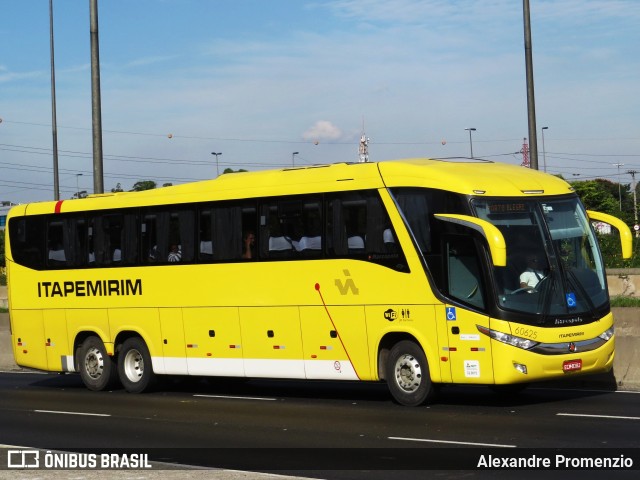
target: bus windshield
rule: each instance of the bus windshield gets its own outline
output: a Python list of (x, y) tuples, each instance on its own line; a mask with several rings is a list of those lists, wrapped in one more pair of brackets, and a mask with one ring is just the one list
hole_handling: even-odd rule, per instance
[(587, 323), (595, 310), (606, 305), (608, 300), (605, 271), (601, 255), (586, 212), (577, 197), (533, 199), (475, 198), (471, 202), (477, 216), (492, 223), (503, 233), (507, 248), (507, 265), (503, 267), (493, 267), (498, 304), (502, 309), (539, 316), (537, 323), (548, 323), (559, 326), (575, 323)]

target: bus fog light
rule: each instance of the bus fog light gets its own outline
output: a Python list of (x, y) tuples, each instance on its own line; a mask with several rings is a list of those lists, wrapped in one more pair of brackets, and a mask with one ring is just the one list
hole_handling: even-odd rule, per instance
[(514, 363), (513, 365), (515, 369), (521, 373), (526, 375), (528, 373), (526, 365), (520, 364), (518, 363)]

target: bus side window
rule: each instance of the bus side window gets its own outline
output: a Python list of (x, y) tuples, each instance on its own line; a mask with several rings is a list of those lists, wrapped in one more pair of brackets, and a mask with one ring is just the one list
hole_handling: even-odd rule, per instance
[(170, 217), (169, 238), (169, 250), (167, 256), (167, 261), (171, 263), (182, 262), (193, 262), (195, 253), (194, 244), (194, 234), (195, 224), (194, 211), (190, 208), (186, 208), (171, 213)]
[(206, 207), (200, 209), (199, 214), (198, 236), (197, 243), (199, 248), (197, 255), (200, 262), (211, 262), (213, 259), (214, 246), (213, 241), (213, 208), (208, 204)]
[(261, 257), (271, 259), (282, 259), (293, 258), (294, 252), (293, 241), (285, 230), (287, 226), (282, 222), (278, 212), (278, 205), (274, 200), (273, 203), (266, 203), (262, 205), (262, 211), (260, 229), (261, 249)]
[(322, 197), (318, 195), (301, 195), (274, 199), (267, 199), (261, 208), (260, 226), (261, 254), (264, 258), (275, 259), (319, 258), (323, 257), (323, 206)]
[(329, 196), (327, 203), (328, 237), (328, 254), (332, 257), (351, 257), (357, 259), (374, 262), (401, 271), (408, 271), (406, 261), (400, 247), (397, 243), (391, 222), (377, 191), (367, 191), (345, 192)]
[(445, 245), (448, 286), (448, 293), (451, 297), (481, 309), (485, 309), (484, 292), (484, 283), (477, 249), (473, 240), (465, 236), (452, 236), (445, 239)]
[(63, 221), (58, 220), (48, 222), (47, 235), (47, 262), (49, 267), (60, 267), (66, 265), (66, 256), (64, 246), (64, 228)]
[(44, 230), (44, 216), (33, 216), (31, 217), (14, 217), (9, 223), (9, 228), (8, 232), (10, 244), (14, 260), (19, 264), (30, 268), (37, 269), (43, 268), (45, 260), (43, 255), (45, 238), (42, 234)]
[(88, 264), (87, 251), (87, 245), (88, 241), (87, 226), (85, 219), (81, 217), (76, 216), (65, 219), (65, 226), (68, 230), (69, 245), (64, 248), (69, 255), (67, 257), (67, 262), (69, 267), (84, 267)]
[(242, 259), (242, 209), (237, 203), (222, 203), (215, 205), (212, 211), (213, 235), (213, 257), (215, 261), (233, 261)]
[(96, 212), (94, 217), (89, 219), (87, 232), (88, 236), (86, 250), (82, 259), (92, 266), (103, 266), (134, 265), (138, 264), (138, 244), (137, 225), (138, 219), (137, 215), (131, 212), (119, 213), (108, 213)]
[(155, 213), (145, 212), (142, 216), (142, 220), (140, 228), (141, 245), (142, 253), (142, 263), (148, 263), (152, 264), (160, 261), (160, 256), (158, 252), (157, 216)]
[(323, 247), (322, 243), (323, 235), (322, 208), (322, 199), (310, 196), (302, 199), (301, 209), (299, 222), (300, 234), (300, 238), (294, 246), (301, 256), (308, 257), (321, 257)]

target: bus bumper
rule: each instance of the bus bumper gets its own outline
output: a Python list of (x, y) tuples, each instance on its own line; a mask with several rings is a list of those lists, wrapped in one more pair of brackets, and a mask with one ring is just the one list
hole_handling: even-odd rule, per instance
[(494, 384), (505, 384), (540, 381), (609, 372), (612, 368), (615, 354), (615, 335), (608, 341), (598, 348), (590, 351), (579, 351), (570, 352), (567, 346), (567, 354), (543, 354), (520, 349), (497, 341), (492, 340), (492, 348), (494, 368)]

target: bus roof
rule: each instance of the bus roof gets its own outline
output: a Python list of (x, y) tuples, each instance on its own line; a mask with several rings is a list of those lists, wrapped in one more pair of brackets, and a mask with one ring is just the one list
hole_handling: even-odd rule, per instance
[(120, 208), (126, 207), (261, 197), (389, 187), (418, 187), (444, 189), (466, 195), (507, 196), (568, 194), (574, 191), (565, 181), (557, 177), (526, 168), (497, 162), (472, 159), (415, 159), (362, 163), (340, 163), (262, 171), (225, 174), (215, 179), (137, 192), (109, 193), (89, 196), (81, 201), (72, 200), (41, 202), (20, 206), (25, 209), (16, 214), (34, 214)]
[(380, 171), (387, 187), (414, 185), (413, 186), (444, 189), (466, 195), (509, 196), (534, 195), (555, 195), (572, 193), (573, 189), (566, 181), (555, 176), (520, 166), (491, 161), (465, 158), (446, 158), (442, 159), (410, 159), (394, 162), (379, 162)]

